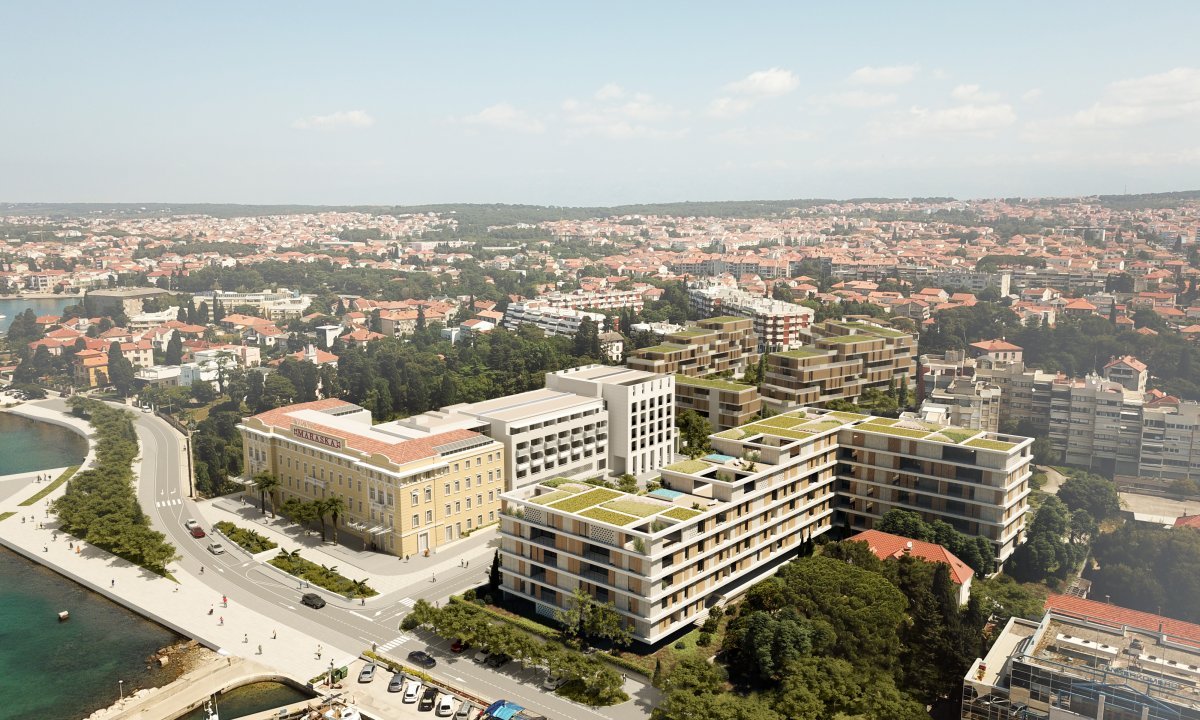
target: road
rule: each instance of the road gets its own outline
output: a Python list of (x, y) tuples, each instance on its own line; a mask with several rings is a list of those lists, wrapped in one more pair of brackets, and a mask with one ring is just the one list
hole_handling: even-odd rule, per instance
[(183, 525), (187, 519), (202, 516), (193, 500), (187, 497), (187, 475), (184, 438), (163, 420), (150, 413), (136, 413), (135, 424), (142, 450), (138, 498), (153, 527), (167, 535), (183, 556), (179, 563), (195, 575), (204, 566), (203, 578), (219, 608), (221, 596), (236, 597), (240, 604), (278, 621), (280, 632), (301, 633), (331, 647), (368, 647), (374, 643), (394, 657), (402, 659), (412, 650), (427, 649), (439, 660), (439, 667), (429, 673), (449, 684), (491, 699), (508, 698), (553, 718), (596, 718), (616, 720), (644, 720), (659, 697), (657, 690), (629, 682), (627, 689), (635, 691), (634, 701), (596, 711), (544, 692), (537, 685), (541, 675), (516, 664), (498, 671), (477, 665), (449, 652), (448, 642), (401, 632), (398, 624), (416, 599), (444, 602), (447, 597), (479, 583), (479, 571), (472, 570), (444, 575), (438, 583), (421, 583), (372, 599), (369, 609), (325, 594), (328, 604), (320, 611), (299, 605), (301, 591), (244, 554), (238, 547), (228, 548), (226, 553), (215, 557), (206, 550), (207, 541), (192, 538)]

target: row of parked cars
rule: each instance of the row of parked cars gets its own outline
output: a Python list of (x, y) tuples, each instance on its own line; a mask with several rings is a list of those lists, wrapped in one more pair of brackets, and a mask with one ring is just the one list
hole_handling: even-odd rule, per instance
[[(402, 698), (403, 703), (416, 703), (419, 711), (434, 711), (435, 716), (450, 718), (457, 720), (476, 720), (482, 710), (469, 700), (462, 699), (431, 686), (425, 686), (420, 679), (396, 672), (390, 679), (387, 688), (388, 692), (403, 693)], [(429, 654), (422, 651), (415, 651), (409, 654), (409, 660), (425, 668), (430, 668), (436, 665), (436, 661)], [(360, 671), (358, 679), (359, 683), (371, 683), (376, 675), (378, 667), (376, 663), (370, 661)]]

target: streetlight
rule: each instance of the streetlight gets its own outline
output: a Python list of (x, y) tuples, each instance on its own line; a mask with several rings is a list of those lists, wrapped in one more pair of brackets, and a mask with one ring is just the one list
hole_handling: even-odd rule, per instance
[(123, 701), (123, 680), (119, 679), (118, 681), (119, 685), (119, 702)]
[(187, 435), (186, 436), (186, 457), (188, 474), (189, 488), (189, 497), (194, 499), (194, 487), (193, 464), (191, 445), (191, 441), (192, 433), (195, 427), (194, 420), (189, 419), (186, 426)]

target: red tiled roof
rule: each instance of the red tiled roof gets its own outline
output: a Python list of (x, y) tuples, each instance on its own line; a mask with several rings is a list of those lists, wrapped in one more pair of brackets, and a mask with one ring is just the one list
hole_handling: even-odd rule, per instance
[(1060, 614), (1118, 627), (1127, 626), (1154, 633), (1162, 632), (1173, 637), (1200, 646), (1200, 625), (1190, 623), (1158, 615), (1125, 608), (1108, 603), (1084, 599), (1066, 595), (1050, 594), (1046, 599), (1045, 608)]
[(1200, 515), (1193, 515), (1189, 516), (1184, 516), (1176, 518), (1174, 525), (1174, 527), (1183, 527), (1200, 529)]
[(1135, 357), (1126, 355), (1113, 359), (1103, 367), (1107, 369), (1122, 363), (1127, 365), (1138, 372), (1147, 370), (1147, 366)]
[(973, 570), (941, 545), (908, 538), (875, 530), (866, 530), (847, 539), (850, 541), (867, 543), (874, 554), (881, 559), (902, 557), (909, 548), (908, 554), (926, 561), (944, 563), (950, 566), (951, 578), (955, 583), (961, 585), (968, 581), (974, 574)]
[(971, 347), (977, 348), (988, 352), (999, 351), (1020, 351), (1024, 348), (1008, 342), (1002, 339), (989, 340), (972, 343)]
[[(302, 424), (324, 434), (343, 439), (347, 447), (369, 454), (381, 454), (400, 465), (435, 456), (437, 447), (459, 440), (478, 437), (479, 433), (467, 430), (454, 430), (392, 444), (384, 443), (377, 440), (348, 432), (343, 429), (325, 426), (305, 418)], [(289, 430), (293, 424), (288, 414), (301, 410), (324, 410), (352, 405), (343, 400), (332, 398), (278, 408), (253, 416), (270, 427)]]

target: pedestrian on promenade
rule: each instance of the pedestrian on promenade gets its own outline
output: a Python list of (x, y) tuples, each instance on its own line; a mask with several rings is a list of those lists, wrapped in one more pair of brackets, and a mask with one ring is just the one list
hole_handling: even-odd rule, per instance
[(223, 607), (227, 607), (228, 599), (227, 601), (227, 596), (222, 595), (222, 603)]
[(110, 588), (111, 587), (115, 588), (115, 578), (111, 580)]
[(248, 643), (248, 634), (244, 634), (243, 643)]
[(48, 547), (46, 546), (43, 547), (43, 552), (47, 552), (48, 554)]
[(436, 583), (436, 573), (433, 573), (431, 577), (431, 581), (432, 583)]
[(56, 543), (57, 537), (57, 533), (52, 533), (52, 541), (55, 541)]
[(223, 616), (220, 616), (219, 619), (219, 625), (222, 626), (223, 626), (224, 623)]
[(364, 606), (365, 606), (365, 597), (361, 598), (361, 605)]
[(465, 568), (469, 568), (469, 560), (466, 560), (464, 566)]
[(200, 574), (204, 574), (205, 570), (205, 566), (201, 566), (200, 570)]
[(316, 652), (316, 657), (319, 661), (320, 660), (322, 655), (322, 646), (318, 644)]
[(74, 549), (73, 541), (69, 541), (69, 550)]
[(214, 614), (214, 607), (212, 606), (210, 606), (210, 610), (208, 611), (208, 615), (210, 615)]
[(257, 653), (258, 655), (262, 655), (262, 647), (260, 643), (257, 647)]
[(26, 522), (26, 520), (24, 516), (22, 516), (22, 521), (21, 519), (22, 524), (25, 524)]
[(273, 640), (277, 638), (277, 631), (273, 629), (272, 634), (272, 638)]

